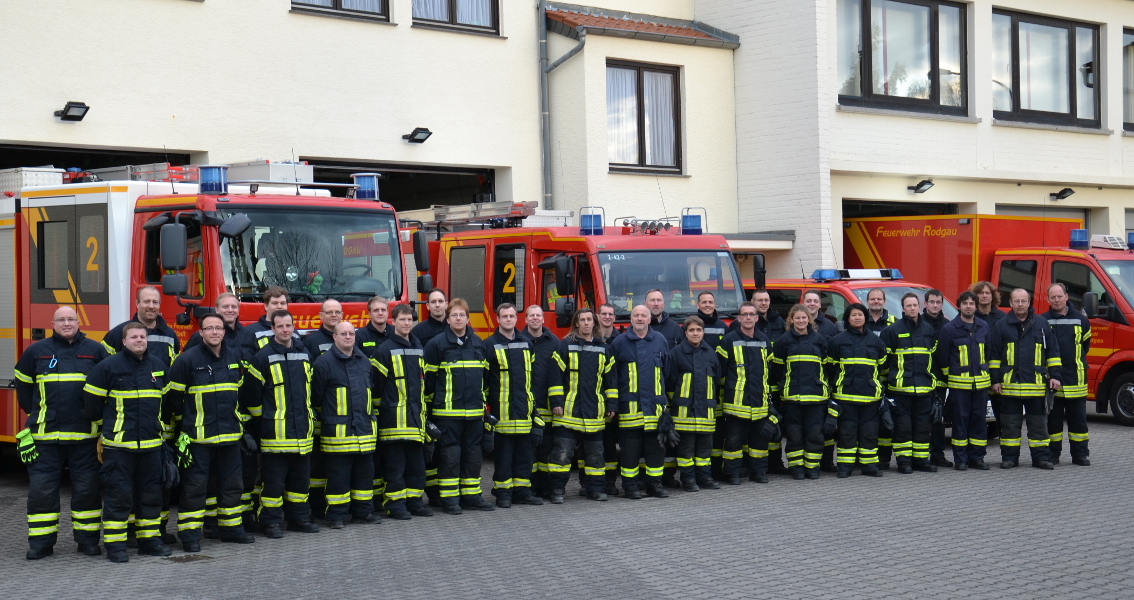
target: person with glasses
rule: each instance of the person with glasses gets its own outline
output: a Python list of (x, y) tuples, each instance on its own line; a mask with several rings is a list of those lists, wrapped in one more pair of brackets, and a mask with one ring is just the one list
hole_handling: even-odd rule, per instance
[(76, 311), (65, 305), (54, 312), (52, 336), (33, 343), (21, 356), (14, 369), (17, 403), (28, 416), (25, 427), (16, 437), (21, 459), (26, 464), (29, 479), (27, 505), (29, 549), (25, 558), (36, 561), (52, 554), (56, 543), (60, 517), (60, 483), (64, 469), (69, 469), (71, 484), (71, 519), (73, 536), (81, 553), (90, 556), (100, 556), (99, 537), (102, 510), (97, 443), (99, 432), (98, 425), (84, 414), (82, 390), (87, 374), (109, 355), (105, 347), (81, 333)]
[(328, 299), (323, 302), (320, 312), (320, 328), (304, 337), (303, 342), (311, 356), (316, 358), (331, 348), (334, 344), (334, 334), (335, 328), (343, 319), (343, 310), (340, 302), (333, 299)]

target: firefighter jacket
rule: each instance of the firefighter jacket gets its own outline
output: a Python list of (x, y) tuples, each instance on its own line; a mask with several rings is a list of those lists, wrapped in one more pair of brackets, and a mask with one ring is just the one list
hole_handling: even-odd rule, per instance
[(883, 309), (881, 317), (875, 320), (872, 315), (868, 310), (866, 317), (865, 329), (877, 336), (885, 329), (896, 322), (897, 319), (892, 315), (890, 315), (886, 309)]
[(312, 404), (321, 427), (320, 449), (327, 453), (367, 453), (376, 450), (377, 430), (377, 420), (373, 413), (372, 389), (375, 384), (376, 370), (359, 348), (353, 346), (351, 354), (347, 355), (336, 346), (332, 347), (316, 359), (312, 366)]
[(823, 367), (826, 357), (826, 348), (827, 338), (815, 330), (810, 330), (803, 336), (793, 329), (783, 334), (773, 342), (772, 369), (772, 380), (778, 382), (782, 402), (826, 402), (828, 398), (828, 385), (825, 379)]
[(390, 335), (394, 335), (392, 326), (388, 325), (384, 331), (380, 331), (375, 328), (371, 321), (366, 326), (356, 329), (356, 334), (355, 343), (363, 352), (369, 358), (373, 358), (379, 347), (385, 343)]
[(1047, 383), (1044, 376), (1062, 381), (1060, 350), (1058, 340), (1045, 318), (1035, 314), (1034, 308), (1030, 308), (1023, 322), (1013, 313), (1008, 313), (992, 327), (988, 354), (991, 382), (1002, 386), (1001, 393), (1006, 396), (1027, 397), (1043, 397), (1046, 393)]
[(484, 341), (488, 356), (487, 391), (486, 397), (489, 410), (499, 419), (494, 431), (506, 434), (530, 434), (534, 410), (534, 401), (530, 390), (531, 378), (531, 366), (534, 359), (530, 343), (524, 339), (514, 330), (514, 337), (510, 339), (502, 335), (498, 329)]
[(665, 391), (665, 373), (670, 347), (661, 334), (649, 329), (645, 337), (640, 337), (631, 330), (617, 337), (610, 346), (610, 351), (615, 363), (618, 398), (619, 427), (627, 429), (640, 428), (650, 431), (656, 430), (658, 418), (668, 403)]
[(684, 334), (681, 327), (668, 313), (663, 311), (659, 317), (653, 317), (651, 320), (651, 329), (661, 334), (667, 341), (671, 348), (677, 346), (684, 338)]
[[(147, 352), (151, 355), (161, 359), (168, 368), (173, 362), (181, 351), (181, 344), (176, 334), (161, 315), (158, 314), (154, 328), (147, 328)], [(122, 330), (129, 321), (117, 325), (104, 336), (102, 344), (111, 355), (115, 354), (124, 350), (122, 342)], [(136, 312), (130, 321), (141, 323)]]
[(925, 310), (923, 310), (920, 318), (926, 320), (933, 328), (935, 335), (939, 337), (942, 330), (950, 321), (945, 315), (943, 311), (938, 313), (936, 317), (932, 316)]
[[(241, 340), (241, 332), (245, 327), (238, 321), (231, 326), (225, 323), (225, 341), (231, 347), (239, 347)], [(182, 349), (183, 352), (202, 343), (201, 335), (198, 330), (191, 336)]]
[(88, 373), (99, 363), (108, 357), (107, 350), (99, 343), (88, 338), (80, 331), (69, 341), (54, 332), (50, 338), (35, 342), (21, 355), (14, 372), (16, 393), (19, 405), (28, 415), (26, 425), (36, 442), (52, 442), (69, 443), (95, 439), (99, 434), (98, 424), (85, 417), (83, 407), (84, 403), (82, 390)]
[(104, 447), (135, 451), (157, 450), (172, 431), (169, 408), (163, 402), (163, 396), (168, 390), (166, 367), (162, 357), (151, 354), (148, 349), (140, 358), (128, 350), (119, 353), (98, 364), (88, 376), (84, 388), (85, 416), (93, 421), (102, 420), (102, 443)]
[(726, 334), (716, 349), (721, 365), (723, 384), (721, 397), (723, 413), (746, 420), (756, 420), (766, 418), (768, 414), (768, 400), (771, 389), (769, 382), (769, 370), (772, 345), (768, 337), (756, 327), (751, 338), (739, 329)]
[(991, 307), (990, 313), (981, 313), (978, 309), (974, 316), (986, 322), (990, 326), (990, 330), (995, 324), (997, 322), (1005, 318), (1006, 314), (997, 307)]
[[(307, 351), (312, 357), (317, 358), (331, 348), (334, 344), (333, 331), (323, 327), (305, 335), (301, 341), (302, 345), (306, 347)], [(356, 336), (356, 346), (358, 345)]]
[(844, 402), (867, 403), (881, 400), (883, 393), (883, 378), (881, 371), (887, 359), (886, 347), (878, 337), (864, 327), (861, 331), (849, 328), (832, 338), (827, 345), (828, 381), (831, 381), (831, 396), (834, 400)]
[(1084, 314), (1068, 305), (1066, 315), (1060, 315), (1050, 310), (1042, 315), (1047, 321), (1057, 339), (1060, 351), (1061, 367), (1060, 390), (1056, 390), (1056, 396), (1066, 398), (1085, 398), (1088, 392), (1087, 375), (1087, 356), (1090, 348), (1091, 336), (1090, 322)]
[(244, 380), (242, 393), (247, 412), (252, 416), (261, 451), (267, 453), (290, 453), (307, 454), (313, 450), (314, 416), (311, 397), (312, 357), (296, 339), (290, 347), (279, 344), (273, 336), (246, 365), (247, 375)]
[(887, 388), (890, 392), (906, 394), (929, 394), (938, 386), (933, 368), (933, 354), (938, 343), (932, 325), (923, 319), (913, 320), (904, 315), (880, 333), (879, 337), (887, 348), (888, 358), (886, 365)]
[(704, 323), (704, 332), (703, 343), (708, 343), (711, 348), (715, 351), (721, 340), (728, 331), (728, 324), (724, 321), (718, 318), (718, 314), (715, 310), (710, 316), (698, 310), (697, 315)]
[(532, 393), (534, 405), (538, 415), (547, 423), (551, 423), (551, 412), (548, 400), (548, 392), (550, 372), (556, 366), (552, 355), (556, 352), (560, 340), (545, 326), (540, 336), (532, 336), (526, 328), (520, 331), (519, 335), (531, 344), (533, 355), (533, 359), (530, 388)]
[[(258, 321), (243, 327), (238, 332), (237, 336), (245, 361), (251, 360), (260, 349), (267, 345), (274, 335), (271, 324), (266, 315), (260, 317)], [(293, 334), (293, 343), (304, 344), (304, 337), (297, 329)], [(228, 339), (226, 331), (226, 340)]]
[(702, 433), (713, 433), (715, 429), (717, 410), (717, 403), (721, 374), (721, 367), (717, 354), (710, 345), (702, 343), (695, 347), (687, 340), (670, 350), (670, 363), (668, 372), (666, 389), (671, 403), (671, 411), (675, 427), (679, 431)]
[(241, 411), (240, 390), (243, 380), (243, 369), (240, 351), (222, 342), (219, 356), (203, 344), (182, 353), (175, 361), (169, 371), (169, 390), (167, 397), (175, 420), (180, 420), (180, 430), (188, 435), (195, 443), (224, 445), (238, 442), (243, 434), (243, 422), (249, 417)]
[(562, 340), (553, 356), (555, 363), (549, 374), (548, 398), (552, 408), (559, 407), (563, 409), (563, 416), (553, 416), (553, 425), (588, 433), (602, 431), (605, 427), (606, 412), (617, 412), (618, 394), (614, 360), (608, 347), (597, 337), (589, 341), (569, 335)]
[(485, 346), (471, 328), (466, 328), (464, 336), (459, 337), (449, 328), (425, 345), (426, 381), (426, 398), (429, 403), (429, 415), (434, 418), (483, 419), (485, 412), (485, 373), (488, 366)]
[(948, 388), (962, 390), (976, 390), (989, 388), (991, 382), (988, 366), (987, 354), (991, 327), (984, 321), (975, 317), (973, 323), (965, 323), (959, 315), (942, 328), (934, 358), (935, 365), (940, 369), (941, 379)]
[(425, 400), (424, 387), (425, 373), (424, 350), (419, 340), (411, 334), (408, 339), (392, 333), (375, 351), (369, 362), (376, 368), (374, 389), (378, 396), (375, 402), (377, 409), (379, 439), (383, 441), (402, 441), (425, 442)]
[(419, 323), (412, 329), (411, 334), (418, 338), (424, 346), (428, 346), (428, 344), (432, 339), (449, 330), (447, 322), (434, 319), (431, 315), (427, 314), (425, 320)]
[[(758, 313), (758, 318), (755, 327), (770, 340), (775, 340), (786, 331), (786, 324), (783, 318), (775, 310), (771, 310), (766, 314), (762, 314)], [(731, 332), (738, 330), (741, 326), (739, 320), (734, 320), (729, 326), (728, 331)]]

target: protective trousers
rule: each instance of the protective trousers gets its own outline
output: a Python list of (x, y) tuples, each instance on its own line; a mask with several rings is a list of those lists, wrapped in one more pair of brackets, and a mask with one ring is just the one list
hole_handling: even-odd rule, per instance
[(1049, 447), (1052, 457), (1057, 459), (1061, 456), (1064, 423), (1066, 421), (1070, 448), (1070, 454), (1073, 459), (1090, 457), (1088, 445), (1089, 437), (1086, 416), (1086, 398), (1065, 398), (1055, 397), (1054, 405), (1048, 417)]
[(492, 495), (498, 498), (521, 500), (531, 496), (531, 477), (533, 462), (533, 451), (529, 434), (503, 434), (496, 431), (494, 449), (494, 466)]
[(541, 496), (549, 496), (552, 490), (550, 474), (548, 462), (553, 442), (554, 437), (552, 433), (552, 429), (549, 425), (544, 427), (543, 434), (540, 444), (534, 447), (534, 455), (533, 476), (532, 481), (535, 494)]
[(929, 394), (922, 395), (894, 394), (893, 418), (895, 423), (892, 441), (898, 464), (911, 464), (921, 466), (929, 464), (929, 448), (931, 433), (930, 413), (932, 404), (932, 398)]
[(724, 450), (725, 428), (725, 416), (722, 411), (717, 414), (716, 422), (713, 433), (711, 457), (712, 474), (714, 478), (720, 477), (724, 477)]
[(619, 432), (620, 457), (621, 465), (620, 469), (624, 489), (628, 491), (636, 489), (642, 491), (643, 485), (652, 490), (660, 489), (665, 457), (665, 448), (657, 441), (657, 429), (647, 430), (640, 428), (622, 428)]
[(723, 425), (723, 459), (722, 472), (726, 478), (740, 477), (746, 454), (750, 476), (766, 474), (768, 469), (768, 440), (763, 438), (761, 434), (765, 423), (764, 419), (750, 420), (726, 414)]
[(179, 505), (178, 518), (178, 531), (181, 542), (197, 542), (201, 541), (209, 483), (210, 473), (216, 473), (217, 521), (221, 538), (232, 538), (244, 536), (245, 531), (242, 525), (242, 466), (239, 445), (235, 443), (223, 445), (192, 443), (188, 446), (193, 461), (182, 473), (182, 494)]
[(607, 422), (603, 433), (605, 487), (612, 488), (616, 485), (619, 474), (619, 450), (618, 446), (619, 432), (619, 424), (617, 418)]
[(384, 480), (384, 508), (388, 511), (407, 510), (412, 511), (423, 506), (422, 496), (426, 482), (426, 472), (423, 451), (423, 444), (418, 441), (380, 441), (378, 450), (382, 455), (381, 462), (384, 472), (382, 476)]
[(603, 445), (603, 432), (587, 433), (563, 427), (553, 426), (551, 430), (553, 440), (548, 462), (551, 486), (554, 491), (563, 491), (570, 477), (571, 461), (577, 447), (581, 445), (585, 463), (586, 481), (586, 491), (590, 493), (603, 492), (605, 487)]
[(677, 460), (680, 477), (682, 482), (704, 482), (712, 480), (711, 465), (711, 454), (713, 443), (713, 433), (702, 433), (686, 431), (681, 431), (677, 449)]
[(841, 402), (838, 420), (838, 446), (837, 455), (838, 467), (849, 473), (857, 462), (865, 472), (876, 471), (878, 467), (878, 443), (879, 418), (878, 409), (881, 401), (871, 402)]
[(1000, 424), (1000, 442), (1002, 461), (1019, 463), (1022, 426), (1026, 416), (1028, 443), (1032, 462), (1049, 461), (1051, 456), (1047, 431), (1047, 417), (1044, 413), (1044, 397), (1020, 397), (1001, 395)]
[(429, 493), (431, 497), (439, 497), (442, 505), (475, 504), (481, 502), (480, 476), (482, 461), (483, 420), (479, 419), (465, 419), (439, 418), (433, 421), (442, 432), (441, 439), (436, 442), (433, 460), (436, 465), (436, 486)]
[[(781, 473), (785, 472), (785, 468), (783, 460), (783, 436), (782, 427), (779, 434), (769, 439), (767, 447), (768, 455), (769, 472), (774, 473)], [(773, 394), (769, 400), (776, 410), (782, 414), (782, 404), (779, 400), (778, 394)]]
[(134, 524), (139, 550), (145, 550), (162, 544), (159, 530), (162, 499), (162, 482), (163, 466), (161, 448), (138, 452), (113, 448), (104, 448), (100, 478), (105, 490), (105, 499), (102, 517), (103, 533), (107, 554), (127, 549), (127, 524), (132, 513), (135, 517)]
[(319, 438), (315, 438), (313, 450), (308, 456), (310, 465), (309, 498), (308, 502), (313, 518), (320, 518), (324, 516), (326, 511), (326, 497), (327, 477), (323, 462), (324, 454), (320, 447)]
[(60, 480), (65, 466), (69, 468), (72, 490), (70, 507), (74, 541), (82, 545), (97, 545), (99, 541), (100, 520), (102, 515), (102, 505), (99, 482), (99, 464), (96, 451), (96, 440), (64, 444), (48, 442), (37, 442), (36, 447), (40, 456), (27, 465), (29, 480), (27, 504), (28, 534), (29, 545), (33, 550), (55, 546), (60, 516)]
[(242, 470), (242, 481), (243, 487), (241, 499), (242, 505), (242, 521), (246, 530), (257, 530), (259, 526), (256, 519), (257, 509), (259, 505), (262, 488), (260, 473), (259, 452), (248, 452), (241, 448)]
[(952, 412), (952, 442), (954, 462), (958, 464), (966, 464), (985, 460), (987, 437), (986, 409), (988, 400), (988, 389), (970, 390), (951, 389), (949, 393)]
[(824, 440), (822, 425), (826, 415), (827, 402), (802, 403), (794, 402), (784, 402), (781, 412), (783, 419), (783, 432), (786, 439), (786, 453), (789, 468), (818, 469), (824, 447)]
[[(942, 422), (931, 422), (930, 459), (943, 459), (945, 448), (945, 424)], [(943, 415), (952, 415), (952, 399), (948, 396), (952, 393), (947, 391), (945, 388), (937, 388), (933, 395), (938, 398), (943, 402)]]
[[(383, 452), (379, 449), (372, 453), (374, 465), (374, 472), (373, 489), (376, 502), (381, 502), (385, 494), (385, 475), (386, 470), (383, 463)], [(423, 483), (420, 489), (424, 489), (424, 483)]]
[(364, 518), (374, 512), (373, 492), (374, 462), (370, 452), (341, 453), (325, 452), (322, 457), (327, 478), (326, 497), (327, 506), (326, 513), (326, 521), (346, 521), (349, 517)]
[(879, 463), (889, 469), (889, 467), (893, 453), (893, 431), (889, 428), (879, 422), (878, 449), (877, 455), (879, 459)]
[(308, 454), (290, 453), (262, 453), (260, 459), (260, 470), (263, 481), (258, 516), (260, 526), (280, 525), (284, 517), (290, 523), (306, 523), (312, 519), (309, 507), (310, 463)]

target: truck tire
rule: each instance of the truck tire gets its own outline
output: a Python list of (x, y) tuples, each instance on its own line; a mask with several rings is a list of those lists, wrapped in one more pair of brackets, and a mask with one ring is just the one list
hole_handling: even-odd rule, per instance
[(1111, 404), (1111, 410), (1118, 422), (1128, 426), (1134, 426), (1134, 373), (1126, 373), (1116, 378), (1112, 385)]

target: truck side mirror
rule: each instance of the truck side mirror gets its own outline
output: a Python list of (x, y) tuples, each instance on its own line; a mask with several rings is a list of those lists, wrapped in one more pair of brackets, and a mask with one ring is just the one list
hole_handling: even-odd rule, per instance
[(573, 257), (557, 257), (554, 264), (557, 292), (560, 296), (566, 296), (573, 295), (575, 290), (575, 267)]
[(162, 290), (162, 294), (170, 296), (177, 296), (187, 294), (189, 285), (187, 275), (180, 273), (163, 275), (161, 282)]
[(245, 213), (237, 213), (227, 218), (218, 228), (218, 232), (221, 238), (235, 238), (243, 235), (252, 224), (251, 220)]
[(426, 273), (417, 277), (417, 289), (419, 293), (425, 293), (433, 289), (433, 282), (431, 274)]
[[(430, 267), (428, 243), (424, 229), (414, 232), (412, 237), (413, 251), (414, 258), (417, 271), (428, 271)], [(432, 289), (432, 285), (423, 288), (419, 285), (419, 289)]]
[(765, 256), (761, 253), (754, 253), (751, 256), (753, 262), (752, 266), (755, 286), (756, 289), (761, 289), (765, 287), (766, 283), (766, 277)]
[(561, 328), (570, 326), (572, 317), (575, 311), (575, 303), (573, 299), (569, 298), (558, 298), (555, 302), (556, 325)]
[(1085, 292), (1083, 295), (1082, 310), (1088, 318), (1097, 318), (1101, 316), (1100, 311), (1098, 294), (1094, 292)]
[(185, 225), (178, 223), (171, 223), (160, 226), (160, 259), (161, 269), (167, 271), (179, 271), (185, 269), (187, 265), (187, 229)]

